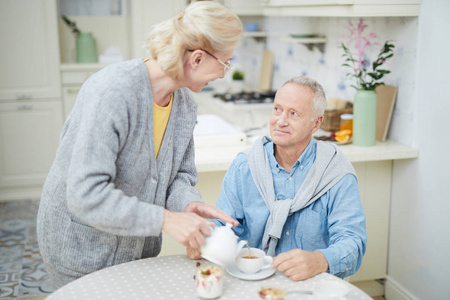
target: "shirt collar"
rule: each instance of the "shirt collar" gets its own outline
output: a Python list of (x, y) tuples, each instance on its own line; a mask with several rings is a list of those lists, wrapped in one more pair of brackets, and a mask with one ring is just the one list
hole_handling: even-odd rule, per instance
[[(301, 155), (297, 160), (297, 161), (292, 168), (293, 173), (298, 166), (303, 166), (307, 165), (310, 161), (314, 160), (316, 151), (316, 143), (313, 137), (311, 137), (310, 142)], [(268, 154), (271, 167), (277, 169), (278, 172), (285, 169), (283, 167), (278, 164), (275, 158), (274, 153), (274, 144), (272, 140), (264, 145)]]

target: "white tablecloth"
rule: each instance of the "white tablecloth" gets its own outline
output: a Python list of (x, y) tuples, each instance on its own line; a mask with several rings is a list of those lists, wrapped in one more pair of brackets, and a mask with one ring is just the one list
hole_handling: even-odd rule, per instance
[[(205, 260), (193, 261), (183, 254), (174, 256), (164, 256), (134, 261), (104, 269), (85, 276), (59, 289), (49, 296), (45, 300), (80, 299), (100, 300), (109, 299), (199, 299), (196, 293), (194, 276), (197, 268), (197, 261), (203, 266), (215, 265)], [(294, 282), (278, 271), (267, 279), (252, 281), (238, 279), (230, 275), (224, 269), (224, 279), (223, 292), (220, 299), (240, 300), (251, 299), (259, 299), (258, 291), (263, 287), (275, 287), (287, 290), (312, 290), (314, 285), (318, 282), (326, 280), (337, 280), (349, 286), (350, 292), (347, 297), (348, 300), (373, 300), (368, 295), (349, 283), (327, 273), (323, 273), (304, 281)], [(293, 294), (293, 299), (313, 300), (313, 296)]]

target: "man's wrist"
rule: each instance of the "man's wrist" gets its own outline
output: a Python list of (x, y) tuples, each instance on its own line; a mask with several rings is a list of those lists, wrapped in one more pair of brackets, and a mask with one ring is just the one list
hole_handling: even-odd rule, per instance
[(327, 272), (329, 268), (329, 265), (327, 260), (324, 254), (320, 251), (314, 251), (316, 254), (318, 258), (319, 264), (319, 270), (322, 272)]

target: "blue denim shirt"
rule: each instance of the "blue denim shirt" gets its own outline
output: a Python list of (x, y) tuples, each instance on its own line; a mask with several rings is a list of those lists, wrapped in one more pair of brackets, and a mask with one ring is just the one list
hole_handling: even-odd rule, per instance
[[(364, 213), (355, 176), (348, 174), (316, 201), (289, 216), (283, 228), (283, 232), (276, 249), (277, 254), (298, 248), (309, 251), (319, 250), (323, 253), (329, 264), (329, 272), (340, 277), (345, 277), (353, 274), (359, 269), (365, 252), (367, 239)], [(241, 223), (234, 230), (240, 239), (247, 240), (251, 247), (261, 248), (265, 225), (269, 215), (269, 211), (254, 182), (249, 168), (246, 155), (241, 152), (233, 161), (223, 181), (222, 191), (217, 203), (216, 207), (226, 212)], [(278, 164), (274, 156), (273, 142), (269, 142), (265, 146), (272, 172), (276, 197), (280, 201), (289, 198), (293, 199), (306, 177), (316, 158), (316, 144), (313, 137), (308, 146), (291, 169), (290, 173)], [(219, 220), (214, 220), (219, 225), (224, 223)]]

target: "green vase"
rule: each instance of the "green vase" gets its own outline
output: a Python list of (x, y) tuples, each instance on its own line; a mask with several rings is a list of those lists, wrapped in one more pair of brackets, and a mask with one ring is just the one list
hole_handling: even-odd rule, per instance
[(76, 40), (77, 62), (80, 63), (94, 63), (98, 61), (97, 50), (96, 42), (92, 34), (93, 33), (80, 33)]
[(377, 101), (377, 94), (372, 90), (358, 90), (354, 98), (353, 111), (354, 116), (353, 127), (353, 144), (357, 146), (371, 146), (375, 145), (376, 135), (376, 123)]

